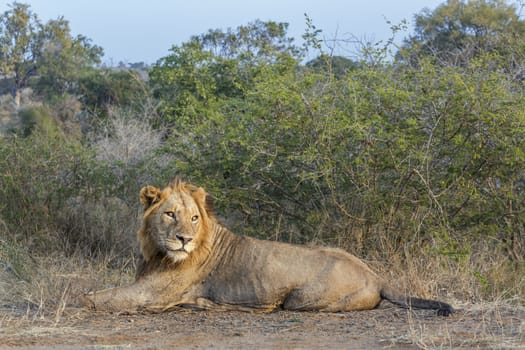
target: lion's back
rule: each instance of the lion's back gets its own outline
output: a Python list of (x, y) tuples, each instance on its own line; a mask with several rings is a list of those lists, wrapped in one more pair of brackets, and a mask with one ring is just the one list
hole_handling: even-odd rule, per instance
[(239, 302), (252, 305), (262, 305), (266, 306), (282, 303), (286, 297), (294, 290), (321, 290), (329, 286), (331, 290), (345, 289), (356, 280), (373, 277), (369, 268), (357, 258), (341, 249), (312, 247), (271, 241), (260, 240), (249, 237), (239, 237), (231, 235), (233, 242), (226, 251), (214, 253), (219, 257), (215, 268), (206, 279), (204, 284), (205, 294), (220, 303), (228, 303)]

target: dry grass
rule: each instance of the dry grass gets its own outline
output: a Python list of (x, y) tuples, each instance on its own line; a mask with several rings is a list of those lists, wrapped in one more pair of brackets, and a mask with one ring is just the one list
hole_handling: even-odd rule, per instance
[[(386, 303), (377, 311), (340, 314), (342, 324), (324, 325), (324, 332), (333, 332), (337, 335), (340, 329), (352, 329), (354, 339), (365, 342), (379, 341), (382, 346), (394, 349), (410, 348), (431, 349), (521, 349), (525, 343), (525, 300), (517, 295), (509, 296), (523, 286), (523, 274), (515, 276), (509, 290), (493, 289), (500, 294), (488, 297), (483, 289), (468, 262), (463, 265), (446, 264), (443, 257), (422, 255), (408, 260), (404, 265), (396, 259), (386, 262), (377, 261), (372, 264), (397, 285), (425, 297), (438, 297), (452, 303), (460, 311), (447, 319), (435, 317), (432, 313), (399, 309)], [(108, 256), (90, 260), (79, 254), (67, 257), (57, 252), (48, 256), (37, 256), (24, 260), (20, 252), (19, 258), (30, 263), (23, 277), (4, 267), (0, 272), (0, 329), (5, 328), (7, 332), (0, 336), (14, 337), (15, 342), (46, 338), (50, 348), (69, 340), (71, 334), (86, 334), (87, 329), (93, 338), (103, 334), (110, 339), (114, 339), (107, 329), (112, 327), (112, 323), (124, 322), (104, 315), (93, 315), (76, 307), (78, 296), (90, 290), (130, 283), (133, 278), (134, 267), (134, 256), (130, 255), (128, 259), (121, 259), (120, 267), (113, 267), (116, 257)], [(255, 330), (250, 328), (258, 339), (275, 327), (275, 320), (268, 319)], [(133, 343), (134, 330), (119, 333), (128, 345)], [(307, 322), (302, 322), (287, 330), (287, 333), (301, 332)], [(300, 320), (315, 317), (322, 324), (324, 317), (315, 313), (308, 313)], [(197, 312), (176, 317), (190, 318), (186, 322), (195, 322), (194, 318), (200, 318)], [(507, 273), (506, 268), (496, 264), (492, 274)], [(145, 315), (135, 321), (149, 324), (153, 318)], [(315, 329), (307, 332), (312, 339), (317, 338)], [(245, 315), (239, 313), (236, 317), (241, 321)], [(148, 326), (144, 326), (144, 332), (151, 333)], [(101, 322), (93, 324), (92, 320), (100, 318)], [(170, 321), (160, 319), (159, 324)], [(201, 322), (204, 327), (211, 327)]]
[[(136, 209), (129, 209), (120, 202), (115, 206), (107, 204), (104, 208), (116, 209), (108, 211), (83, 203), (71, 206), (73, 212), (82, 207), (77, 214), (67, 214), (64, 219), (73, 225), (69, 237), (76, 233), (80, 237), (75, 246), (64, 250), (60, 244), (50, 248), (49, 254), (29, 251), (27, 246), (12, 241), (0, 240), (0, 305), (30, 310), (33, 315), (59, 318), (66, 305), (75, 305), (77, 297), (86, 291), (129, 283), (134, 276), (135, 260), (133, 243), (137, 222), (130, 225), (128, 217), (136, 217), (133, 213)], [(408, 294), (447, 301), (456, 306), (466, 303), (508, 303), (525, 306), (525, 265), (510, 264), (504, 255), (487, 248), (462, 261), (452, 260), (448, 257), (423, 250), (417, 256), (406, 251), (402, 254), (391, 254), (386, 258), (382, 256), (368, 262), (372, 268)], [(0, 236), (8, 237), (7, 226), (0, 226), (3, 230)], [(97, 215), (106, 218), (97, 224)], [(106, 242), (106, 247), (100, 247), (101, 242)], [(93, 255), (94, 246), (98, 253)], [(80, 213), (93, 213), (86, 216)]]
[[(367, 262), (377, 271), (408, 294), (414, 294), (427, 298), (436, 298), (449, 302), (461, 311), (445, 321), (439, 321), (432, 315), (409, 311), (376, 310), (368, 314), (377, 317), (380, 321), (373, 321), (369, 327), (377, 327), (384, 345), (394, 348), (413, 347), (424, 349), (474, 348), (505, 349), (517, 349), (523, 346), (525, 329), (525, 265), (511, 265), (503, 252), (478, 244), (475, 253), (470, 255), (468, 259), (458, 260), (422, 248), (417, 254), (407, 250), (397, 254), (393, 251), (376, 254), (377, 258)], [(87, 314), (76, 309), (78, 297), (85, 292), (130, 283), (134, 277), (135, 259), (131, 245), (123, 241), (134, 240), (135, 221), (130, 224), (129, 218), (136, 218), (136, 208), (130, 208), (120, 201), (112, 200), (97, 204), (76, 200), (68, 205), (69, 211), (65, 209), (63, 221), (71, 223), (68, 235), (78, 234), (82, 239), (78, 240), (76, 248), (61, 250), (58, 243), (49, 248), (48, 254), (28, 249), (29, 245), (6, 239), (0, 240), (0, 329), (5, 325), (12, 329), (19, 326), (31, 337), (41, 331), (54, 334), (58, 330), (84, 323)], [(381, 331), (388, 322), (375, 311), (390, 314), (398, 314), (393, 318), (397, 325), (388, 334)], [(11, 237), (7, 226), (0, 223), (0, 237)], [(99, 242), (107, 242), (91, 255), (92, 249), (79, 249), (87, 246), (98, 247)], [(399, 315), (406, 319), (406, 323), (400, 324)], [(46, 235), (58, 239), (55, 232)], [(117, 249), (108, 249), (111, 245), (121, 247)], [(26, 333), (16, 333), (25, 338)]]
[(403, 343), (414, 344), (423, 349), (460, 349), (464, 348), (511, 349), (522, 349), (525, 341), (525, 307), (516, 305), (512, 302), (506, 301), (493, 301), (491, 302), (465, 303), (460, 305), (461, 312), (450, 321), (437, 325), (414, 317), (408, 316), (408, 326), (406, 334), (395, 337), (390, 341), (394, 343)]
[(130, 256), (120, 268), (109, 268), (112, 258), (99, 259), (94, 262), (90, 261), (78, 254), (73, 256), (66, 256), (56, 253), (49, 256), (35, 257), (29, 273), (22, 279), (7, 270), (0, 271), (0, 304), (5, 309), (9, 308), (17, 314), (27, 319), (48, 318), (56, 322), (60, 320), (65, 309), (69, 306), (78, 306), (78, 297), (86, 292), (110, 286), (115, 286), (130, 283), (134, 275), (134, 257)]
[(511, 301), (525, 306), (525, 264), (510, 262), (507, 256), (501, 251), (485, 246), (479, 249), (477, 253), (463, 259), (453, 259), (422, 248), (417, 255), (411, 254), (406, 251), (402, 254), (392, 253), (368, 262), (373, 268), (399, 288), (410, 294), (416, 294), (425, 298), (440, 298), (445, 300), (477, 303), (481, 301)]

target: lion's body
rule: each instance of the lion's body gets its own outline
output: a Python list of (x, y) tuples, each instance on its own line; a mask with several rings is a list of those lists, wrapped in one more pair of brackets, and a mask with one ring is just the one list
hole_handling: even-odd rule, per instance
[(342, 250), (327, 248), (315, 248), (261, 240), (234, 235), (220, 224), (212, 213), (206, 193), (200, 188), (177, 181), (162, 191), (148, 186), (141, 191), (141, 200), (145, 208), (144, 224), (137, 235), (143, 258), (138, 271), (137, 280), (132, 285), (100, 291), (84, 297), (85, 304), (96, 309), (133, 312), (139, 310), (162, 311), (181, 306), (211, 309), (269, 311), (279, 308), (297, 310), (345, 311), (371, 309), (377, 306), (382, 299), (387, 299), (401, 306), (434, 309), (446, 316), (454, 311), (450, 305), (436, 301), (407, 297), (389, 287), (383, 280), (358, 258)]
[[(193, 286), (192, 293), (219, 305), (237, 306), (265, 310), (271, 310), (281, 307), (285, 309), (338, 311), (343, 310), (369, 309), (375, 307), (381, 299), (377, 293), (371, 297), (365, 290), (367, 285), (377, 290), (380, 281), (366, 266), (349, 254), (338, 250), (309, 248), (236, 236), (225, 230), (222, 238), (226, 241), (225, 248), (214, 260), (213, 267), (201, 282)], [(357, 285), (354, 281), (361, 281)]]

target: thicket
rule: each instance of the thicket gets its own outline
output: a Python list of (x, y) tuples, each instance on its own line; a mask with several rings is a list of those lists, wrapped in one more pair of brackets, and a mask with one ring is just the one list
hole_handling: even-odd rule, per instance
[[(140, 211), (137, 196), (140, 187), (147, 184), (163, 186), (176, 175), (196, 183), (215, 196), (218, 214), (238, 233), (288, 242), (339, 246), (394, 271), (394, 276), (413, 269), (423, 285), (438, 274), (444, 276), (429, 287), (432, 293), (446, 285), (454, 287), (457, 297), (525, 297), (525, 122), (523, 74), (525, 70), (525, 29), (515, 7), (499, 1), (448, 1), (432, 12), (417, 14), (415, 33), (396, 49), (391, 42), (361, 48), (369, 59), (351, 60), (325, 54), (319, 30), (308, 20), (302, 48), (286, 36), (287, 24), (259, 21), (227, 31), (213, 30), (172, 48), (169, 54), (150, 68), (147, 82), (134, 72), (86, 69), (68, 93), (58, 92), (48, 101), (49, 89), (38, 102), (16, 110), (21, 125), (0, 139), (0, 268), (29, 280), (31, 259), (53, 254), (94, 259), (116, 268), (128, 263), (135, 253), (134, 237)], [(82, 133), (71, 134), (64, 121), (70, 121), (72, 110), (81, 122)], [(319, 57), (305, 65), (305, 54), (317, 53)], [(80, 104), (79, 110), (64, 108), (73, 99)], [(464, 23), (456, 28), (442, 24)]]

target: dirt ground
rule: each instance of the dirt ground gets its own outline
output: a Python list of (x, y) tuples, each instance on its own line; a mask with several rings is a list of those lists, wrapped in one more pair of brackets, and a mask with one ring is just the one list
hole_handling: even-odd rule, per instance
[(235, 312), (218, 312), (179, 310), (161, 314), (122, 315), (92, 312), (76, 308), (67, 308), (54, 315), (33, 314), (19, 310), (0, 310), (0, 349), (208, 349), (404, 349), (525, 349), (525, 308), (493, 303), (466, 305), (457, 313), (449, 317), (436, 317), (432, 311), (422, 310), (415, 311), (403, 310), (384, 301), (380, 308), (368, 311), (339, 313), (297, 312), (282, 311), (266, 314)]

